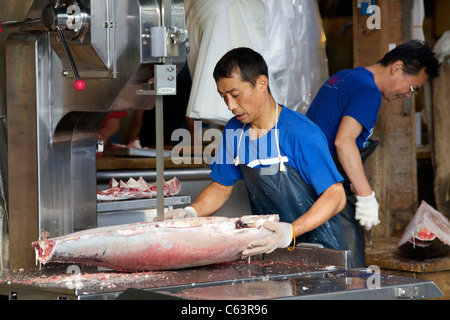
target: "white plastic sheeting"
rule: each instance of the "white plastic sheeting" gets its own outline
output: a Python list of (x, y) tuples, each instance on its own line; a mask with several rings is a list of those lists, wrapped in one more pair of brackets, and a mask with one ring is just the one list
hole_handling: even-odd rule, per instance
[(328, 68), (325, 50), (325, 38), (316, 0), (185, 0), (186, 21), (191, 49), (187, 59), (192, 78), (192, 88), (186, 116), (192, 118), (224, 125), (233, 115), (219, 96), (212, 74), (217, 61), (228, 51), (237, 47), (249, 47), (260, 53), (265, 59), (269, 67), (269, 78), (271, 91), (276, 101), (292, 109), (305, 113), (321, 85), (328, 77)]
[(433, 50), (436, 54), (440, 64), (445, 62), (450, 65), (450, 30), (447, 31), (445, 31), (441, 37), (437, 42), (434, 47)]
[(425, 38), (423, 30), (423, 23), (425, 16), (425, 10), (423, 0), (413, 0), (413, 7), (411, 21), (412, 39), (415, 39), (423, 41), (425, 40)]

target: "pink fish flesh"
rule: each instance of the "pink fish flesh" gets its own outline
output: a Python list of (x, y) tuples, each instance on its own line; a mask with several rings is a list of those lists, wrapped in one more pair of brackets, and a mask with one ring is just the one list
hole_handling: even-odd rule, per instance
[[(113, 177), (110, 181), (108, 190), (97, 191), (97, 201), (104, 201), (125, 200), (132, 199), (151, 198), (156, 197), (157, 193), (156, 188), (156, 183), (150, 184), (145, 181), (141, 176), (138, 180), (131, 178), (126, 182), (123, 181), (117, 182)], [(164, 183), (164, 196), (168, 197), (169, 196), (178, 194), (181, 188), (181, 182), (175, 177)]]
[(212, 217), (172, 220), (157, 222), (148, 222), (90, 229), (54, 238), (36, 241), (31, 244), (35, 249), (37, 259), (44, 265), (50, 262), (71, 263), (80, 263), (102, 267), (120, 271), (141, 271), (177, 269), (233, 261), (239, 259), (242, 252), (252, 240), (269, 236), (272, 232), (261, 226), (266, 220), (279, 221), (278, 215), (257, 215), (255, 216), (244, 216), (240, 218)]
[(416, 238), (423, 241), (431, 241), (435, 239), (436, 237), (431, 231), (427, 229), (422, 229), (416, 236)]

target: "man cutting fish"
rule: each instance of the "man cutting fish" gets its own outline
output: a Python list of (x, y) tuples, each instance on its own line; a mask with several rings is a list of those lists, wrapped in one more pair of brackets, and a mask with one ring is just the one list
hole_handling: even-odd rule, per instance
[(278, 214), (281, 222), (265, 222), (264, 227), (274, 232), (269, 237), (251, 242), (246, 250), (242, 252), (243, 257), (264, 253), (269, 253), (278, 248), (288, 247), (295, 238), (300, 242), (319, 243), (328, 248), (343, 249), (347, 247), (341, 224), (336, 215), (344, 208), (346, 200), (342, 180), (329, 152), (326, 138), (319, 128), (303, 115), (276, 103), (269, 89), (268, 68), (262, 56), (249, 48), (238, 48), (230, 51), (222, 57), (215, 67), (214, 74), (218, 92), (234, 116), (227, 124), (223, 133), (222, 139), (210, 168), (212, 181), (189, 207), (172, 210), (165, 214), (167, 219), (212, 215), (223, 206), (229, 198), (235, 183), (242, 178), (246, 182), (250, 204), (253, 214)]
[(327, 138), (330, 150), (342, 175), (345, 177), (344, 184), (347, 196), (347, 205), (339, 217), (344, 228), (346, 239), (352, 253), (353, 267), (365, 267), (365, 256), (364, 229), (368, 230), (379, 224), (378, 211), (379, 206), (373, 191), (364, 172), (363, 164), (365, 159), (373, 152), (378, 142), (370, 140), (378, 115), (381, 104), (382, 98), (390, 102), (397, 99), (411, 97), (430, 78), (437, 76), (438, 63), (433, 53), (424, 43), (413, 40), (401, 45), (389, 52), (377, 63), (366, 68), (359, 67), (349, 70), (344, 70), (330, 77), (321, 88), (310, 106), (306, 115), (323, 130)]

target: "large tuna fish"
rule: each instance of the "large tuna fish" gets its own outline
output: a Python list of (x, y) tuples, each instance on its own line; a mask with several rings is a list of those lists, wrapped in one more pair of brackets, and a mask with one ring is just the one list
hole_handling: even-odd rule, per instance
[(98, 266), (120, 271), (144, 271), (177, 269), (233, 261), (240, 258), (242, 252), (252, 240), (268, 236), (273, 232), (261, 227), (266, 220), (278, 221), (278, 215), (266, 215), (264, 216), (244, 216), (240, 218), (212, 217), (172, 220), (157, 222), (148, 222), (90, 229), (54, 238), (36, 241), (32, 243), (36, 253), (36, 257), (43, 265), (50, 262), (79, 263)]

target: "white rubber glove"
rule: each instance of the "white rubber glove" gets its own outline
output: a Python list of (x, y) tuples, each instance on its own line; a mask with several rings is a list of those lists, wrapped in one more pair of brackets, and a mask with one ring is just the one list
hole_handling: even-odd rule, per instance
[(355, 218), (359, 221), (360, 225), (364, 227), (366, 231), (369, 230), (374, 226), (379, 225), (380, 221), (378, 217), (378, 213), (379, 205), (375, 197), (375, 191), (370, 196), (364, 197), (357, 196), (357, 201), (355, 205)]
[(165, 220), (178, 219), (189, 218), (193, 218), (197, 217), (197, 213), (195, 209), (192, 207), (188, 206), (184, 208), (174, 209), (166, 212), (164, 216)]
[(288, 223), (271, 221), (267, 221), (263, 223), (263, 227), (274, 232), (270, 236), (252, 241), (248, 246), (248, 248), (242, 252), (242, 258), (264, 253), (269, 253), (273, 252), (276, 248), (284, 248), (289, 246), (293, 238), (293, 230), (292, 225)]

